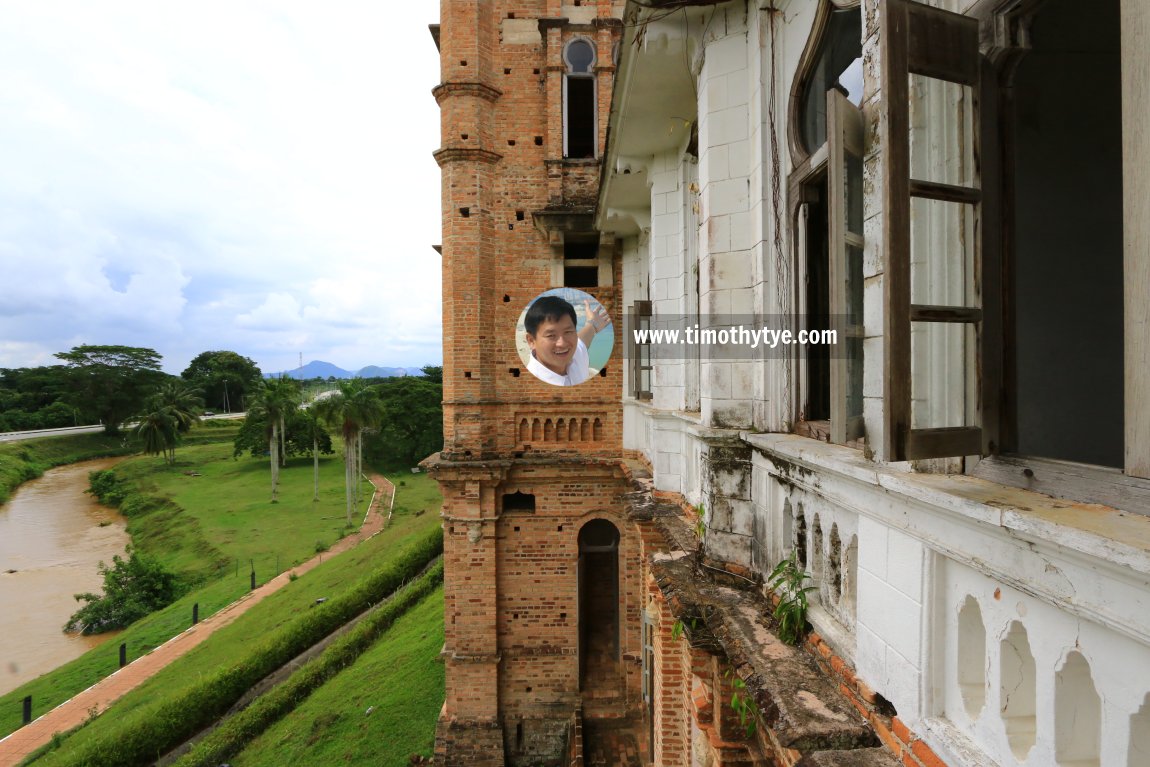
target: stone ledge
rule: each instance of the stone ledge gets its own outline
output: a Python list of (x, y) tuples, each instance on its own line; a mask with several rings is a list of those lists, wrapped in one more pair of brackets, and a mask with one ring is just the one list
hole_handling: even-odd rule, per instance
[(818, 751), (808, 755), (796, 763), (795, 767), (899, 767), (900, 763), (891, 752), (881, 747), (855, 749)]
[(655, 555), (651, 571), (673, 615), (681, 622), (683, 635), (692, 646), (727, 658), (745, 684), (760, 710), (760, 723), (771, 729), (781, 746), (802, 752), (869, 749), (878, 743), (876, 735), (801, 647), (788, 646), (775, 636), (765, 616), (771, 611), (768, 603), (758, 592), (719, 585), (700, 569), (691, 543), (695, 538), (677, 507), (669, 514), (662, 503), (652, 500), (653, 520), (675, 552)]

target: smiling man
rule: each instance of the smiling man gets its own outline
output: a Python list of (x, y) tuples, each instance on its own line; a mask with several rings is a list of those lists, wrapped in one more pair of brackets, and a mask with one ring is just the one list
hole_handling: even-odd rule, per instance
[(595, 334), (610, 324), (610, 319), (601, 306), (595, 311), (588, 300), (583, 301), (587, 320), (582, 328), (577, 330), (577, 315), (571, 303), (557, 296), (544, 296), (534, 301), (527, 311), (524, 320), (527, 342), (531, 352), (527, 370), (542, 381), (557, 386), (574, 386), (589, 378), (589, 361), (588, 348)]

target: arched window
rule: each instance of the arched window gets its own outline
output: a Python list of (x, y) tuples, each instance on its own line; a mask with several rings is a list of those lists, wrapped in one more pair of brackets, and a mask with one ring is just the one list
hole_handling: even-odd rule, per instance
[(819, 44), (819, 50), (804, 81), (800, 101), (799, 128), (805, 151), (813, 154), (827, 139), (827, 91), (835, 87), (845, 92), (849, 101), (856, 107), (861, 106), (863, 85), (861, 39), (861, 11), (857, 6), (852, 8), (832, 8)]
[(564, 51), (564, 61), (566, 68), (564, 80), (564, 158), (594, 158), (596, 153), (596, 79), (594, 75), (595, 49), (587, 39), (577, 38), (568, 43)]
[(798, 361), (796, 432), (840, 444), (855, 444), (864, 435), (862, 360), (863, 233), (862, 182), (863, 132), (860, 105), (862, 101), (862, 16), (858, 0), (821, 0), (819, 15), (792, 90), (790, 120), (794, 166), (789, 183), (794, 193), (791, 213), (796, 249), (797, 282), (796, 320), (812, 330), (835, 330), (843, 351), (830, 354), (830, 346), (811, 345), (804, 348)]

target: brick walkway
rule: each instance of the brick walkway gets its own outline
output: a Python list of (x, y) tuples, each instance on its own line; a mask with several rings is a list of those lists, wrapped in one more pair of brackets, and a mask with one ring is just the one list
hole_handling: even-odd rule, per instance
[(54, 733), (67, 731), (83, 723), (93, 708), (102, 713), (113, 703), (165, 667), (191, 650), (221, 628), (230, 624), (256, 604), (290, 582), (290, 573), (301, 575), (309, 571), (326, 559), (346, 551), (383, 530), (394, 500), (395, 487), (381, 475), (371, 474), (369, 478), (376, 490), (360, 530), (339, 540), (328, 551), (282, 573), (243, 597), (85, 690), (34, 721), (0, 740), (0, 767), (16, 765), (30, 753), (48, 742)]

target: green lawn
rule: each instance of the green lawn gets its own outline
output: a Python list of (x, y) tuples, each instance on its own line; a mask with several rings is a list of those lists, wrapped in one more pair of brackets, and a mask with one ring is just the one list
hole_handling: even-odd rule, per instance
[[(231, 443), (237, 425), (195, 429), (177, 453), (177, 466), (167, 467), (159, 457), (137, 457), (120, 464), (115, 471), (150, 492), (171, 499), (171, 505), (130, 519), (128, 529), (138, 547), (187, 577), (211, 578), (176, 603), (133, 624), (112, 641), (0, 698), (0, 738), (22, 725), (22, 698), (31, 694), (35, 717), (40, 715), (117, 669), (119, 643), (127, 642), (129, 659), (137, 658), (191, 625), (193, 604), (198, 603), (201, 620), (248, 592), (253, 564), (259, 584), (335, 542), (344, 530), (343, 469), (339, 456), (321, 457), (321, 502), (312, 503), (312, 466), (310, 458), (293, 458), (281, 473), (280, 503), (270, 504), (270, 471), (267, 460), (242, 457), (233, 461)], [(409, 484), (397, 502), (431, 510), (415, 520), (438, 524), (438, 487), (424, 475), (396, 478)], [(100, 435), (88, 435), (70, 447), (52, 443), (71, 443), (79, 438), (55, 438), (21, 443), (38, 456), (65, 457), (80, 451), (101, 449)]]
[[(425, 475), (415, 475), (395, 475), (394, 480), (399, 488), (393, 521), (386, 530), (352, 550), (330, 560), (264, 600), (239, 619), (116, 703), (110, 711), (65, 740), (63, 748), (35, 763), (55, 764), (66, 760), (69, 753), (122, 727), (131, 728), (138, 717), (146, 716), (166, 700), (186, 690), (220, 669), (234, 664), (315, 606), (318, 598), (332, 599), (354, 588), (370, 573), (388, 564), (394, 555), (440, 525), (438, 486)], [(0, 712), (5, 712), (9, 706), (18, 714), (19, 700), (25, 692), (19, 690), (0, 700)], [(443, 701), (440, 690), (436, 711)], [(116, 649), (110, 648), (104, 652), (114, 655)]]
[(412, 753), (431, 756), (435, 725), (444, 697), (444, 668), (438, 657), (444, 640), (442, 587), (405, 614), (373, 647), (363, 654), (354, 664), (331, 680), (229, 762), (235, 767), (280, 767), (284, 765), (379, 765), (383, 767), (409, 765)]
[[(271, 504), (269, 460), (244, 456), (233, 460), (231, 442), (180, 447), (175, 466), (168, 466), (157, 457), (131, 459), (115, 468), (116, 474), (148, 495), (170, 499), (171, 505), (129, 520), (128, 530), (137, 548), (161, 560), (171, 570), (199, 577), (213, 576), (223, 571), (246, 573), (254, 566), (260, 583), (327, 547), (344, 535), (346, 524), (342, 460), (338, 455), (320, 456), (320, 501), (313, 502), (313, 473), (311, 457), (292, 457), (281, 471), (277, 504)], [(370, 484), (363, 482), (363, 500), (352, 522), (358, 528), (371, 493)]]

